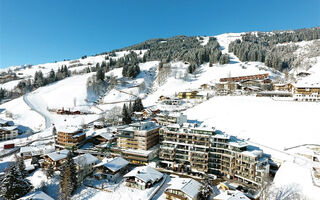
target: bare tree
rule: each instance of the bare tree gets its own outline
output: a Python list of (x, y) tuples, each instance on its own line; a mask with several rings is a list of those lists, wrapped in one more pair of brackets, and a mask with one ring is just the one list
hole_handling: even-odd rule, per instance
[(107, 114), (106, 112), (105, 119), (108, 124), (110, 124), (114, 125), (118, 124), (119, 120), (119, 116), (121, 115), (122, 109), (121, 107), (117, 106), (113, 107)]

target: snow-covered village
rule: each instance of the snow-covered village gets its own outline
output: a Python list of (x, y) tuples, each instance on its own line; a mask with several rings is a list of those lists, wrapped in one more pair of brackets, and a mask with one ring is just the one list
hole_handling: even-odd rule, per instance
[[(139, 43), (135, 42), (91, 55), (79, 55), (74, 59), (65, 59), (39, 64), (27, 64), (0, 66), (0, 200), (39, 200), (99, 199), (120, 200), (315, 200), (320, 199), (320, 128), (319, 124), (320, 102), (320, 27), (313, 26), (277, 31), (244, 31), (208, 35), (163, 37), (155, 39), (148, 38)], [(315, 22), (320, 23), (320, 14)]]

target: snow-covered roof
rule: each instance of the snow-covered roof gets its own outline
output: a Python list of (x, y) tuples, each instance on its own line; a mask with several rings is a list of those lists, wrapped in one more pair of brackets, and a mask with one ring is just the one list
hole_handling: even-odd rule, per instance
[(228, 190), (226, 191), (225, 191), (214, 197), (214, 199), (221, 200), (251, 200), (240, 191), (235, 190), (235, 191)]
[(114, 135), (110, 133), (104, 132), (106, 133), (102, 133), (96, 136), (100, 136), (108, 140), (110, 140), (114, 138)]
[(81, 132), (75, 135), (73, 135), (74, 138), (82, 136), (86, 134), (85, 132)]
[(115, 172), (121, 169), (129, 164), (129, 162), (121, 157), (117, 157), (115, 158), (110, 161), (104, 162), (97, 165), (95, 166), (102, 166), (102, 165), (107, 168), (113, 172)]
[(54, 152), (48, 154), (46, 155), (54, 161), (58, 161), (66, 158), (68, 153), (70, 153), (68, 152), (70, 151), (65, 149), (60, 151)]
[(245, 142), (236, 138), (237, 137), (231, 137), (230, 140), (232, 141), (228, 142), (229, 145), (235, 147), (240, 148), (248, 146), (248, 143)]
[(75, 163), (76, 164), (82, 166), (88, 165), (99, 162), (99, 159), (96, 157), (88, 153), (82, 155), (80, 155), (73, 158), (73, 159)]
[(125, 153), (134, 154), (144, 156), (148, 157), (146, 156), (148, 156), (152, 153), (157, 151), (158, 150), (160, 145), (158, 144), (156, 145), (151, 148), (147, 150), (137, 149), (123, 149), (121, 150)]
[(15, 130), (19, 127), (15, 126), (7, 126), (5, 127), (0, 127), (1, 130), (10, 131)]
[(81, 130), (82, 129), (76, 126), (61, 126), (57, 128), (58, 132), (71, 133), (73, 133)]
[(105, 124), (101, 121), (96, 121), (92, 124), (95, 126), (103, 126)]
[(179, 130), (180, 126), (179, 124), (170, 124), (166, 126), (169, 128), (178, 128)]
[(38, 146), (29, 146), (21, 147), (20, 149), (20, 153), (31, 153), (31, 155), (39, 155), (39, 153), (45, 153), (43, 154), (53, 152), (55, 150), (54, 146), (48, 145), (40, 145)]
[(28, 194), (23, 197), (19, 198), (19, 200), (55, 200), (42, 191), (38, 190), (40, 191), (36, 191)]
[(135, 177), (144, 182), (149, 182), (153, 183), (159, 180), (163, 177), (163, 174), (160, 172), (149, 166), (140, 166), (142, 167), (137, 167), (125, 175), (123, 176), (126, 177)]
[(244, 155), (246, 155), (252, 157), (257, 157), (263, 154), (264, 153), (260, 150), (254, 150), (250, 151), (245, 151), (241, 153)]
[(12, 121), (4, 120), (5, 119), (0, 119), (0, 124), (4, 124), (12, 122), (13, 123)]
[(320, 88), (320, 82), (316, 83), (300, 83), (294, 84), (294, 87), (297, 88)]
[(200, 190), (201, 185), (202, 184), (197, 181), (191, 178), (174, 178), (169, 182), (170, 186), (167, 189), (179, 190), (183, 192), (187, 195), (192, 199), (194, 199), (198, 194)]

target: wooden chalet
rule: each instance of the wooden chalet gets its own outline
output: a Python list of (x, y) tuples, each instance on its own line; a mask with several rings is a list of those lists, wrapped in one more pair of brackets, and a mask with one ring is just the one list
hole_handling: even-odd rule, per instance
[(46, 168), (50, 165), (52, 165), (56, 171), (57, 170), (58, 170), (61, 165), (62, 167), (62, 165), (65, 161), (69, 152), (69, 150), (64, 149), (64, 150), (53, 152), (45, 155), (44, 158), (44, 162), (42, 164), (43, 167)]
[(126, 172), (127, 172), (127, 168), (129, 164), (129, 162), (121, 157), (116, 157), (116, 158), (109, 160), (106, 159), (104, 160), (100, 163), (95, 166), (95, 167), (97, 170), (97, 172), (95, 176), (98, 178), (105, 178), (110, 181), (116, 181), (118, 178), (119, 177)]

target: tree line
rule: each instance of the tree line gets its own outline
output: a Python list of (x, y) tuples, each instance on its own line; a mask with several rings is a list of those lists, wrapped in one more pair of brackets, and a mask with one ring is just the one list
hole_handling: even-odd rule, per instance
[(270, 33), (266, 33), (260, 32), (256, 33), (247, 33), (242, 36), (241, 40), (237, 39), (229, 44), (229, 52), (233, 52), (242, 62), (249, 61), (256, 61), (263, 62), (269, 67), (282, 71), (288, 70), (293, 67), (293, 62), (297, 59), (297, 55), (292, 54), (299, 47), (293, 44), (285, 45), (276, 45), (291, 42), (309, 41), (311, 40), (320, 39), (320, 27), (316, 27), (318, 28), (302, 29), (291, 31), (277, 31)]

